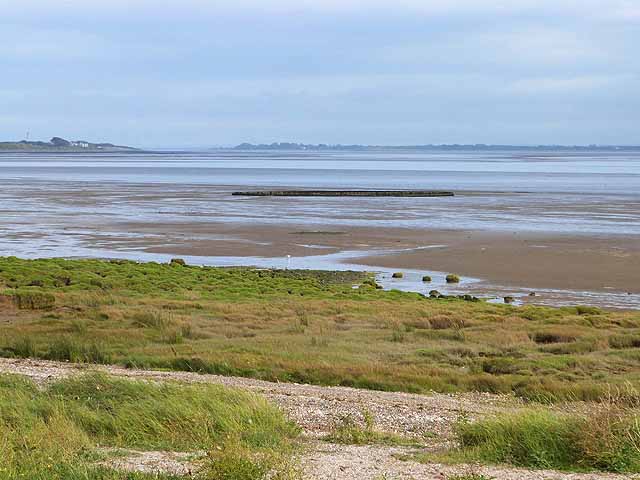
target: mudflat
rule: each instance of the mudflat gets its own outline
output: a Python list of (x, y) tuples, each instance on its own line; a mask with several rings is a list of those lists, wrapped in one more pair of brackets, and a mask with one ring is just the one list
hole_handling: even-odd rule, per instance
[[(456, 192), (456, 197), (432, 198), (327, 198), (233, 197), (234, 190), (253, 188), (275, 188), (267, 184), (242, 184), (150, 183), (44, 180), (49, 170), (21, 163), (21, 173), (33, 171), (34, 179), (0, 181), (0, 255), (24, 257), (96, 257), (125, 256), (132, 259), (165, 261), (172, 256), (195, 256), (194, 262), (211, 265), (258, 265), (280, 268), (288, 266), (287, 256), (291, 256), (291, 268), (337, 269), (343, 264), (386, 269), (409, 269), (452, 273), (483, 280), (471, 294), (502, 296), (514, 294), (501, 287), (517, 287), (524, 298), (532, 290), (551, 289), (590, 293), (582, 298), (563, 293), (545, 304), (591, 303), (618, 308), (636, 308), (640, 287), (640, 197), (616, 190), (615, 195), (533, 191), (528, 193), (470, 190)], [(88, 170), (98, 175), (106, 165), (122, 177), (138, 167), (133, 159), (126, 167), (99, 162)], [(333, 172), (321, 186), (334, 188), (342, 172)], [(234, 169), (213, 168), (209, 173), (241, 175)], [(157, 174), (164, 179), (184, 165), (176, 161), (175, 167)], [(617, 297), (614, 303), (602, 300), (607, 292)], [(509, 177), (509, 188), (524, 188)], [(87, 172), (79, 169), (77, 176), (85, 179)], [(505, 180), (489, 187), (506, 186)], [(365, 179), (376, 175), (366, 171)], [(255, 259), (275, 259), (271, 263)]]
[(118, 228), (141, 234), (138, 238), (126, 240), (114, 240), (114, 246), (126, 249), (135, 246), (151, 253), (168, 253), (177, 255), (270, 257), (323, 255), (342, 251), (371, 252), (370, 256), (351, 258), (349, 263), (383, 267), (434, 270), (481, 278), (498, 284), (537, 288), (547, 288), (640, 293), (640, 238), (625, 236), (602, 237), (518, 232), (510, 233), (457, 230), (435, 230), (361, 227), (328, 225), (260, 225), (186, 222), (157, 224), (143, 223), (129, 223)]

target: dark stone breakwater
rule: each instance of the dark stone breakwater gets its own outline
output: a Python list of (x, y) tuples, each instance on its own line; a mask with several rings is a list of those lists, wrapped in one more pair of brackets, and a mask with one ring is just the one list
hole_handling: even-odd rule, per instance
[(244, 191), (232, 192), (236, 196), (275, 196), (298, 197), (449, 197), (454, 196), (454, 192), (446, 191), (410, 190), (271, 190), (269, 191)]

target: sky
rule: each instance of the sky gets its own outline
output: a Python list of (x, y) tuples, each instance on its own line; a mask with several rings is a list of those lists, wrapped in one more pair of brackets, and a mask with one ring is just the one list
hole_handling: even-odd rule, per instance
[(397, 145), (443, 143), (543, 144), (640, 144), (640, 0), (180, 0), (0, 0), (0, 140), (35, 139), (47, 140), (53, 136), (147, 147), (177, 148), (287, 141), (310, 143)]

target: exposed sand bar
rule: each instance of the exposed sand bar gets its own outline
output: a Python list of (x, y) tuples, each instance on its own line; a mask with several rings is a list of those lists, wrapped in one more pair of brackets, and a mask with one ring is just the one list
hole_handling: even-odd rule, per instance
[[(640, 239), (635, 237), (615, 236), (604, 237), (517, 232), (511, 233), (458, 230), (435, 230), (325, 225), (259, 225), (191, 222), (173, 223), (130, 223), (119, 225), (116, 230), (139, 233), (140, 238), (120, 239), (112, 237), (107, 233), (96, 241), (118, 249), (135, 248), (149, 252), (181, 255), (269, 257), (322, 255), (344, 251), (379, 251), (379, 254), (353, 259), (350, 263), (382, 267), (435, 270), (484, 279), (495, 284), (525, 287), (585, 290), (608, 292), (616, 291), (640, 294)], [(384, 254), (384, 250), (394, 250), (393, 254)], [(440, 248), (422, 248), (437, 244)]]
[(454, 196), (454, 192), (448, 191), (407, 190), (266, 190), (264, 191), (241, 191), (233, 192), (233, 196), (268, 196), (291, 197), (450, 197)]

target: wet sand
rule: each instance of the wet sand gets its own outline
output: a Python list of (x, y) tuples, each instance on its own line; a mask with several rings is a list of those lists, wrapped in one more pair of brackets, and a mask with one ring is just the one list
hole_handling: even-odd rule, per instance
[(507, 233), (472, 231), (350, 227), (331, 225), (264, 225), (193, 223), (167, 223), (163, 224), (130, 223), (118, 225), (116, 229), (141, 234), (139, 238), (109, 240), (109, 233), (92, 240), (119, 249), (137, 248), (147, 252), (194, 256), (296, 257), (328, 254), (343, 251), (374, 251), (374, 255), (352, 259), (350, 263), (383, 267), (434, 270), (475, 277), (497, 284), (533, 288), (543, 288), (640, 293), (640, 239), (631, 237), (618, 237), (568, 236), (534, 233)]
[(614, 291), (640, 293), (640, 239), (616, 238), (569, 237), (519, 233), (501, 235), (483, 232), (460, 232), (446, 235), (435, 233), (437, 237), (447, 244), (447, 248), (424, 250), (357, 260), (360, 264), (414, 268), (429, 268), (433, 270), (447, 271), (482, 278), (497, 284), (536, 288), (602, 291)]

